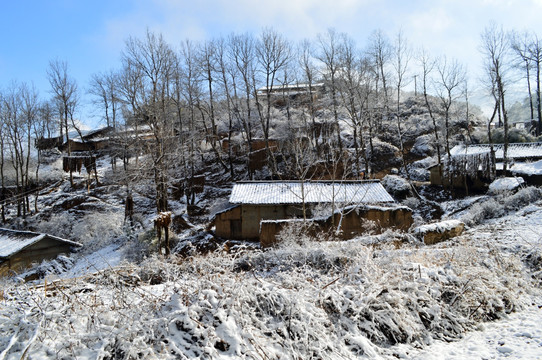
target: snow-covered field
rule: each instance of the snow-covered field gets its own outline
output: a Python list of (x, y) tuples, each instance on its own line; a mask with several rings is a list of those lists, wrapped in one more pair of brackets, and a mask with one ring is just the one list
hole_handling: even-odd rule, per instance
[[(433, 360), (452, 359), (542, 359), (542, 295), (540, 291), (541, 279), (540, 266), (537, 271), (531, 274), (535, 280), (534, 287), (519, 299), (521, 307), (517, 312), (507, 315), (502, 319), (492, 322), (478, 324), (475, 330), (464, 334), (463, 338), (454, 342), (445, 342), (438, 340), (426, 348), (420, 349), (414, 349), (406, 344), (398, 346), (404, 350), (405, 358)], [(481, 226), (471, 229), (464, 234), (462, 238), (499, 249), (505, 257), (513, 253), (530, 255), (540, 253), (542, 245), (542, 210), (539, 202), (525, 207), (518, 211), (501, 218), (491, 220)], [(541, 261), (529, 258), (527, 261)]]
[(452, 360), (475, 359), (542, 359), (542, 307), (540, 297), (533, 297), (531, 305), (527, 302), (522, 310), (512, 314), (502, 320), (485, 324), (480, 324), (477, 330), (465, 334), (464, 338), (456, 342), (450, 342), (437, 341), (427, 348), (420, 350), (413, 350), (409, 348), (409, 358), (415, 359), (436, 360), (448, 359)]
[[(542, 283), (542, 202), (539, 190), (529, 188), (514, 194), (473, 198), (443, 204), (450, 220), (461, 220), (469, 226), (462, 236), (436, 245), (424, 246), (412, 236), (390, 232), (342, 242), (319, 242), (295, 228), (286, 229), (284, 246), (264, 251), (240, 244), (203, 255), (164, 258), (152, 256), (137, 264), (125, 260), (134, 240), (110, 229), (119, 219), (111, 219), (111, 205), (105, 206), (103, 214), (85, 218), (89, 222), (79, 232), (88, 238), (108, 232), (120, 239), (111, 243), (99, 238), (93, 251), (75, 254), (58, 263), (42, 264), (41, 268), (51, 272), (40, 282), (26, 283), (13, 279), (0, 281), (0, 359), (208, 359), (305, 359), (309, 358), (360, 359), (535, 359), (542, 358), (542, 296), (539, 288)], [(111, 199), (102, 198), (99, 203), (112, 203)]]

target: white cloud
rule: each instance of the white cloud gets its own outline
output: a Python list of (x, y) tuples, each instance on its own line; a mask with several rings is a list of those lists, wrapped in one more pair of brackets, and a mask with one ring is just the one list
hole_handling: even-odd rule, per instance
[(426, 33), (430, 33), (434, 36), (442, 33), (446, 31), (450, 31), (452, 26), (455, 22), (451, 16), (449, 12), (442, 8), (431, 8), (421, 13), (417, 13), (410, 16), (409, 19), (410, 27), (418, 31), (422, 31)]
[(272, 27), (292, 40), (314, 37), (317, 33), (324, 32), (331, 27), (347, 32), (352, 29), (359, 28), (369, 21), (367, 13), (379, 2), (375, 0), (279, 0), (273, 1), (251, 0), (238, 0), (234, 2), (227, 0), (202, 0), (197, 2), (184, 0), (154, 0), (152, 1), (139, 1), (133, 10), (119, 18), (109, 19), (101, 36), (112, 48), (117, 47), (129, 36), (141, 36), (147, 27), (154, 31), (162, 32), (164, 36), (170, 43), (177, 44), (183, 39), (201, 40), (235, 32), (257, 32), (266, 27)]

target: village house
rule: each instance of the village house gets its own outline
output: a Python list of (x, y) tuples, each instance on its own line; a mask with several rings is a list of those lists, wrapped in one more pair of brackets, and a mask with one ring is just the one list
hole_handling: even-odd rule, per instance
[(74, 131), (70, 132), (68, 141), (64, 141), (62, 137), (40, 138), (35, 140), (35, 145), (38, 150), (46, 150), (56, 148), (64, 152), (94, 152), (98, 153), (111, 151), (113, 148), (117, 148), (125, 145), (129, 143), (133, 143), (137, 140), (142, 142), (147, 141), (153, 138), (150, 128), (146, 125), (140, 125), (137, 129), (133, 127), (119, 128), (107, 127), (91, 130), (85, 130), (80, 132)]
[(325, 91), (325, 86), (323, 82), (318, 82), (310, 84), (306, 83), (301, 83), (282, 85), (275, 85), (269, 88), (264, 86), (257, 90), (257, 94), (261, 96), (265, 95), (269, 92), (271, 94), (284, 94), (288, 96), (294, 96), (302, 94), (307, 94), (312, 91), (314, 93), (321, 92)]
[(62, 151), (67, 151), (71, 152), (96, 151), (107, 149), (110, 145), (111, 136), (115, 133), (115, 129), (112, 127), (103, 127), (103, 128), (87, 131), (84, 133), (71, 134), (69, 141), (64, 143), (61, 148)]
[[(283, 220), (294, 219), (309, 219), (325, 231), (332, 226), (340, 226), (341, 238), (350, 238), (367, 230), (367, 219), (375, 222), (378, 229), (390, 227), (407, 230), (412, 223), (411, 209), (403, 206), (398, 206), (379, 181), (252, 181), (236, 183), (233, 187), (228, 208), (215, 216), (215, 234), (221, 238), (260, 241), (263, 247), (274, 243), (276, 233), (287, 223)], [(324, 208), (326, 215), (312, 218), (317, 207)]]
[(26, 231), (19, 231), (0, 228), (0, 277), (6, 276), (20, 272), (34, 264), (45, 260), (52, 259), (63, 253), (69, 253), (74, 249), (82, 246), (81, 244), (51, 235)]
[[(443, 156), (443, 164), (447, 165), (441, 168), (437, 165), (430, 168), (430, 180), (432, 185), (438, 185), (449, 186), (449, 178), (451, 177), (453, 187), (467, 189), (483, 189), (497, 176), (503, 175), (504, 144), (493, 144), (494, 155), (491, 154), (491, 144), (464, 145), (460, 144), (450, 150), (451, 158), (451, 163), (447, 164), (447, 155)], [(535, 185), (542, 185), (542, 163), (537, 165), (542, 159), (542, 143), (510, 143), (507, 150), (508, 170), (512, 175), (523, 177), (526, 182)], [(451, 169), (450, 177), (446, 169)]]
[(107, 148), (109, 145), (110, 138), (115, 131), (114, 127), (103, 127), (103, 128), (87, 131), (82, 131), (79, 133), (75, 131), (71, 131), (69, 135), (69, 141), (65, 142), (63, 137), (58, 136), (49, 138), (42, 137), (35, 140), (35, 145), (38, 150), (47, 150), (56, 148), (62, 151), (68, 151), (68, 147), (70, 151), (95, 151)]

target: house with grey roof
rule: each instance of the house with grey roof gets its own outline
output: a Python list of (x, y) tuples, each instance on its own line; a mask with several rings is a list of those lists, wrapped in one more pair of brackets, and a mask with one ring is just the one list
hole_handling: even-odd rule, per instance
[[(227, 239), (248, 240), (260, 240), (263, 246), (273, 241), (274, 235), (285, 222), (293, 219), (310, 220), (327, 229), (333, 224), (342, 226), (341, 234), (349, 233), (347, 237), (363, 232), (361, 219), (370, 212), (382, 227), (393, 226), (408, 229), (412, 222), (411, 210), (405, 207), (398, 206), (393, 198), (384, 188), (379, 181), (250, 181), (237, 183), (233, 186), (229, 201), (229, 207), (215, 215), (215, 231), (217, 236)], [(325, 208), (327, 216), (314, 218), (315, 207)]]
[(0, 277), (9, 275), (20, 272), (29, 267), (34, 263), (40, 262), (44, 260), (52, 259), (63, 253), (69, 253), (74, 249), (82, 246), (81, 244), (65, 239), (47, 234), (24, 231), (19, 231), (0, 228)]
[[(480, 144), (470, 145), (460, 144), (450, 149), (451, 160), (449, 164), (447, 155), (443, 156), (443, 169), (436, 165), (429, 169), (431, 174), (430, 180), (433, 185), (448, 185), (450, 177), (454, 187), (471, 189), (484, 188), (497, 176), (501, 175), (503, 170), (504, 154), (504, 144)], [(542, 143), (509, 143), (507, 152), (508, 171), (514, 175), (523, 177), (529, 183), (542, 186), (542, 174), (538, 170), (541, 166), (533, 166), (542, 160)], [(493, 154), (490, 153), (493, 146)]]

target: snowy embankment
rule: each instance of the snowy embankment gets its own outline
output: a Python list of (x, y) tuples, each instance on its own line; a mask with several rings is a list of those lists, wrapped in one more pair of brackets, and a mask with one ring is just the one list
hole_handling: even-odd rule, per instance
[[(447, 358), (499, 356), (532, 358), (542, 341), (540, 332), (522, 325), (529, 325), (527, 313), (537, 322), (539, 304), (542, 263), (542, 242), (538, 230), (542, 224), (542, 205), (539, 201), (498, 219), (487, 219), (494, 203), (487, 205), (476, 204), (471, 213), (455, 215), (470, 219), (471, 228), (458, 238), (433, 246), (404, 242), (404, 238), (394, 233), (379, 234), (380, 246), (365, 238), (342, 242), (316, 242), (294, 229), (287, 234), (284, 246), (266, 251), (250, 250), (242, 247), (188, 258), (148, 259), (139, 265), (125, 264), (90, 274), (32, 285), (5, 280), (1, 285), (0, 302), (0, 359), (42, 358), (114, 359), (118, 358), (143, 359), (242, 358), (248, 359), (309, 358)], [(513, 326), (512, 339), (502, 337), (507, 331), (491, 330), (496, 326)], [(102, 256), (95, 259), (103, 264)]]
[(542, 235), (539, 231), (542, 227), (542, 210), (539, 203), (527, 206), (502, 218), (489, 220), (482, 226), (470, 229), (463, 237), (469, 238), (474, 243), (492, 247), (501, 253), (503, 257), (511, 257), (514, 253), (520, 256), (527, 267), (525, 273), (532, 278), (534, 287), (526, 290), (526, 295), (519, 299), (523, 306), (515, 312), (497, 321), (478, 325), (476, 331), (466, 333), (462, 339), (456, 342), (448, 342), (436, 341), (430, 346), (422, 350), (403, 345), (398, 346), (409, 352), (409, 358), (431, 360), (452, 359), (542, 359), (542, 295), (539, 288), (542, 283)]
[(526, 304), (522, 310), (509, 316), (505, 319), (491, 323), (480, 324), (477, 330), (465, 334), (464, 338), (456, 342), (447, 342), (437, 341), (429, 347), (422, 350), (415, 350), (408, 347), (410, 359), (436, 360), (493, 359), (501, 358), (506, 359), (542, 359), (542, 329), (540, 325), (542, 321), (542, 311), (539, 297), (534, 297), (532, 304)]

